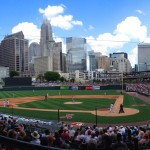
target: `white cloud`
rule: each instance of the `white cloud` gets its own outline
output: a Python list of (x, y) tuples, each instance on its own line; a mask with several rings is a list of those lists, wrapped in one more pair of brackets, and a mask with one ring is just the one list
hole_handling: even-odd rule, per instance
[(44, 16), (50, 18), (48, 17), (53, 17), (59, 15), (57, 14), (62, 14), (64, 11), (65, 6), (64, 5), (56, 6), (52, 6), (48, 5), (47, 8), (44, 9), (40, 8), (39, 7), (39, 12), (44, 15)]
[[(95, 38), (91, 36), (87, 37), (87, 42), (91, 47), (92, 50), (101, 52), (104, 55), (109, 55), (112, 49), (117, 51), (121, 49), (123, 50), (124, 46), (128, 44), (131, 44), (133, 40), (138, 42), (137, 43), (137, 44), (143, 41), (150, 41), (150, 38), (147, 37), (147, 27), (143, 25), (142, 24), (138, 17), (137, 17), (132, 16), (128, 17), (117, 25), (116, 28), (113, 33), (105, 33), (101, 34), (96, 38)], [(130, 62), (132, 62), (131, 63), (133, 67), (136, 61), (137, 63), (137, 48), (133, 49), (134, 50), (128, 49), (127, 51), (123, 51), (128, 53)]]
[(82, 21), (76, 20), (74, 20), (72, 15), (63, 15), (65, 7), (64, 5), (54, 6), (52, 6), (48, 5), (47, 8), (44, 9), (40, 8), (39, 7), (39, 11), (42, 15), (43, 13), (43, 16), (47, 18), (51, 21), (51, 25), (54, 26), (58, 27), (65, 30), (69, 30), (73, 28), (76, 25), (81, 26), (83, 25)]
[(117, 29), (115, 31), (116, 34), (121, 34), (125, 35), (131, 39), (131, 40), (133, 39), (137, 39), (141, 41), (143, 41), (145, 38), (147, 34), (147, 27), (143, 25), (142, 24), (138, 17), (136, 17), (130, 16), (132, 17), (128, 17), (123, 21), (117, 25)]
[(138, 10), (135, 11), (140, 14), (145, 14), (143, 11), (138, 9)]
[(73, 28), (73, 24), (71, 23), (70, 23), (72, 19), (72, 16), (71, 15), (65, 16), (60, 15), (56, 17), (53, 17), (53, 19), (51, 19), (51, 24), (52, 26), (56, 26), (62, 29), (68, 30), (72, 28)]
[(143, 42), (146, 43), (150, 43), (150, 37), (146, 37)]
[(91, 25), (89, 25), (88, 29), (91, 30), (95, 28)]
[(14, 27), (12, 29), (12, 33), (16, 33), (17, 32), (22, 31), (26, 39), (30, 40), (30, 44), (32, 42), (38, 42), (39, 44), (40, 34), (40, 30), (35, 24), (27, 22), (24, 22), (20, 23)]
[(138, 47), (136, 46), (135, 48), (131, 50), (128, 54), (128, 59), (129, 59), (132, 66), (133, 67), (135, 67), (135, 64), (137, 64), (137, 59), (138, 51)]
[(73, 26), (74, 25), (77, 25), (82, 26), (84, 24), (80, 21), (72, 21)]

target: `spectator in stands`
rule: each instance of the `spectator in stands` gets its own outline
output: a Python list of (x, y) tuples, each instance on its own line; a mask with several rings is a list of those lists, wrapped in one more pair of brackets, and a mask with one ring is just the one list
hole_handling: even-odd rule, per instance
[(75, 132), (75, 131), (72, 126), (70, 126), (69, 131), (69, 136), (71, 140), (73, 139)]
[(12, 127), (16, 124), (17, 120), (17, 118), (13, 118), (11, 124)]
[(17, 133), (14, 129), (10, 129), (8, 132), (7, 136), (10, 138), (17, 139)]
[(66, 143), (69, 143), (70, 139), (68, 129), (67, 127), (64, 127), (63, 132), (61, 135), (62, 140)]
[(80, 141), (80, 137), (79, 132), (76, 131), (74, 134), (73, 141)]
[(103, 146), (103, 150), (112, 150), (111, 144), (112, 146), (112, 140), (111, 136), (109, 136), (106, 134), (105, 133), (102, 137)]
[[(44, 135), (43, 133), (41, 136), (42, 138), (45, 137), (47, 137), (48, 141), (48, 145), (50, 146), (54, 146), (53, 145), (55, 139), (51, 134), (50, 130), (49, 129), (45, 129)], [(45, 139), (43, 139), (43, 140), (47, 140)]]
[(39, 133), (37, 131), (33, 131), (35, 132), (31, 133), (32, 139), (30, 143), (35, 144), (36, 144), (40, 145), (41, 143), (40, 138), (39, 140), (40, 136)]
[(60, 135), (58, 131), (55, 131), (54, 136), (55, 139), (53, 144), (55, 148), (56, 147), (61, 147), (62, 145), (62, 141)]
[(16, 139), (24, 141), (26, 136), (26, 132), (24, 131), (20, 131), (18, 135), (18, 138)]
[(0, 133), (0, 135), (5, 136), (7, 136), (7, 128), (6, 124), (2, 123), (4, 124), (1, 124)]
[(87, 150), (96, 150), (96, 146), (97, 147), (95, 143), (90, 143), (92, 142), (88, 143), (87, 148)]
[(45, 146), (49, 146), (49, 140), (47, 136), (43, 136), (45, 137), (41, 137), (41, 145)]
[(124, 144), (122, 140), (122, 136), (119, 132), (117, 135), (117, 143), (112, 144), (112, 149), (115, 150), (119, 149), (128, 150), (128, 148), (125, 142)]
[(149, 143), (149, 134), (148, 133), (144, 133), (144, 134), (140, 140), (139, 140), (138, 144), (139, 150), (142, 146), (144, 148), (145, 147), (146, 149)]
[(11, 129), (11, 124), (12, 120), (10, 119), (9, 118), (6, 124), (7, 126), (7, 130)]

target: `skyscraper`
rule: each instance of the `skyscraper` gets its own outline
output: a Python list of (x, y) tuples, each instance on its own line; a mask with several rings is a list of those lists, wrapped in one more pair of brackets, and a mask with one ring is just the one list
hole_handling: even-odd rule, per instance
[(128, 54), (124, 52), (115, 52), (117, 53), (110, 54), (110, 58), (124, 58), (128, 59)]
[(98, 57), (98, 69), (104, 69), (106, 71), (109, 69), (110, 65), (110, 58), (108, 56), (102, 55), (103, 56)]
[(10, 71), (16, 71), (20, 73), (23, 72), (28, 71), (28, 40), (24, 39), (24, 36), (22, 31), (20, 31), (20, 32), (6, 36), (1, 42), (0, 49), (0, 66), (2, 66), (9, 67)]
[(40, 45), (38, 43), (34, 42), (30, 44), (29, 49), (29, 62), (33, 62), (32, 63), (34, 62), (34, 58), (41, 56), (40, 47)]
[(98, 61), (101, 55), (101, 52), (95, 52), (92, 50), (88, 52), (89, 58), (89, 67), (90, 71), (96, 71), (94, 70), (98, 69)]
[(51, 50), (49, 46), (49, 42), (53, 40), (52, 34), (52, 30), (51, 25), (49, 22), (49, 20), (45, 19), (43, 22), (42, 26), (41, 27), (41, 33), (40, 42), (41, 52), (41, 56), (49, 56), (51, 52)]
[(66, 73), (66, 54), (64, 53), (62, 53), (62, 72), (65, 73)]
[(95, 51), (90, 51), (88, 52), (89, 58), (89, 70), (91, 71), (95, 71), (97, 69), (97, 65), (96, 58), (94, 52)]
[(41, 54), (40, 57), (34, 59), (34, 67), (36, 75), (41, 74), (43, 74), (48, 71), (55, 71), (60, 72), (62, 69), (62, 65), (61, 67), (62, 61), (62, 43), (60, 42), (55, 42), (53, 39), (52, 34), (52, 30), (51, 25), (49, 21), (50, 20), (45, 19), (41, 27), (40, 47)]
[(76, 72), (74, 71), (79, 70), (81, 72), (86, 71), (87, 67), (86, 69), (86, 55), (87, 51), (86, 46), (86, 39), (84, 38), (70, 37), (66, 39), (66, 48), (67, 52), (66, 59), (66, 68), (67, 72)]
[(150, 71), (150, 44), (146, 43), (142, 44), (139, 44), (138, 47), (138, 65), (140, 66), (144, 66), (142, 67), (138, 67), (142, 69), (139, 69), (139, 71)]
[(62, 71), (62, 42), (55, 42), (53, 45), (53, 71), (59, 72)]

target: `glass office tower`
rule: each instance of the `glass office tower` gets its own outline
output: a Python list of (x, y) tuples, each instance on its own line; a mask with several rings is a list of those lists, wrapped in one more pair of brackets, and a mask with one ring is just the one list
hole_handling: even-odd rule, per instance
[(138, 60), (139, 70), (137, 71), (150, 71), (150, 44), (148, 43), (142, 43), (138, 45)]
[(66, 39), (66, 48), (67, 52), (66, 59), (66, 69), (68, 73), (72, 72), (76, 72), (74, 71), (79, 70), (81, 72), (86, 71), (86, 55), (87, 51), (86, 46), (86, 39), (84, 38), (70, 37)]

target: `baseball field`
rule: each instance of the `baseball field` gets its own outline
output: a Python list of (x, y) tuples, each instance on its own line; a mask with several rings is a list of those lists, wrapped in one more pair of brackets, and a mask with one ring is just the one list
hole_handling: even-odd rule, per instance
[[(28, 91), (0, 91), (0, 113), (7, 113), (13, 115), (17, 115), (35, 118), (41, 119), (66, 121), (69, 122), (76, 122), (93, 123), (97, 122), (99, 124), (132, 124), (141, 122), (145, 123), (150, 120), (150, 112), (149, 108), (150, 104), (140, 99), (140, 95), (125, 93), (121, 94), (120, 91), (108, 90), (32, 90)], [(125, 113), (119, 113), (119, 108), (120, 104), (123, 104)], [(114, 103), (114, 112), (109, 112), (110, 103)], [(3, 104), (4, 100), (9, 100), (9, 107), (4, 107)], [(45, 99), (45, 95), (48, 95), (47, 99)]]

